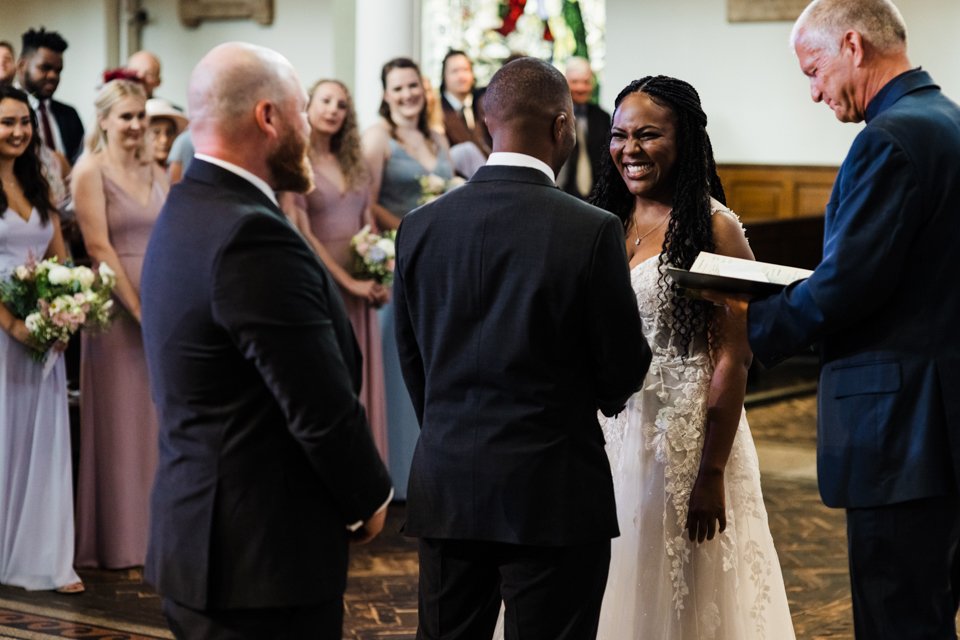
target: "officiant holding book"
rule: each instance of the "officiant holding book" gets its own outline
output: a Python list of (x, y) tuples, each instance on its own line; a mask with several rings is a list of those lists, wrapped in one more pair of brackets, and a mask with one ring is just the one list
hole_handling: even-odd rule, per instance
[(750, 302), (726, 301), (746, 322), (754, 358), (769, 366), (819, 340), (822, 357), (818, 419), (818, 474), (821, 496), (828, 506), (846, 508), (856, 638), (954, 638), (960, 584), (960, 400), (956, 392), (960, 385), (960, 297), (943, 284), (960, 282), (958, 207), (960, 202), (960, 106), (944, 96), (928, 73), (912, 66), (907, 56), (905, 23), (896, 7), (887, 0), (814, 0), (798, 18), (790, 38), (803, 73), (809, 78), (812, 99), (830, 107), (841, 122), (864, 123), (841, 167), (826, 210), (823, 260), (810, 277), (779, 294)]

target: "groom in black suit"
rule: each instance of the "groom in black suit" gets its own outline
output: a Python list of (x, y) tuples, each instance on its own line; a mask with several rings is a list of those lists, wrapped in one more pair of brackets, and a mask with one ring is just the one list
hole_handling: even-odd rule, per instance
[(163, 597), (163, 610), (177, 639), (341, 639), (348, 539), (367, 540), (380, 531), (391, 492), (390, 480), (375, 448), (359, 398), (361, 357), (335, 283), (277, 206), (274, 190), (307, 191), (312, 184), (307, 160), (306, 97), (291, 65), (275, 51), (233, 42), (213, 49), (198, 64), (191, 77), (188, 96), (196, 155), (183, 181), (174, 186), (155, 226), (146, 254), (142, 278), (143, 333), (153, 394), (160, 418), (160, 458), (151, 501), (151, 529), (145, 576)]
[(617, 218), (558, 190), (553, 178), (575, 144), (571, 97), (563, 76), (546, 62), (524, 57), (500, 68), (485, 93), (484, 108), (495, 151), (468, 184), (407, 215), (399, 229), (394, 293), (401, 366), (422, 427), (409, 482), (406, 533), (420, 538), (419, 638), (426, 640), (490, 638), (503, 598), (506, 639), (581, 640), (595, 637), (610, 556), (610, 538), (618, 534), (611, 475), (596, 411), (615, 415), (640, 385), (650, 360), (628, 274), (622, 229)]

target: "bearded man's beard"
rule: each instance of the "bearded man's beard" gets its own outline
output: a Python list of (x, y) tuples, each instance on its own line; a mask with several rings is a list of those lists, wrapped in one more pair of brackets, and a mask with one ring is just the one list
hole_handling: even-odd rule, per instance
[(314, 188), (313, 174), (307, 155), (307, 141), (296, 133), (295, 129), (291, 128), (286, 131), (278, 148), (271, 153), (267, 159), (269, 169), (272, 175), (275, 191), (289, 191), (297, 193), (306, 193)]

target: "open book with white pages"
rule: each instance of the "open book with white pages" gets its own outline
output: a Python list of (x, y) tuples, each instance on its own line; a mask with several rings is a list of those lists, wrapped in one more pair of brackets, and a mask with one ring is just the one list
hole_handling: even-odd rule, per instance
[(689, 271), (670, 267), (666, 270), (680, 288), (693, 291), (712, 290), (728, 293), (741, 293), (751, 295), (768, 295), (779, 291), (787, 285), (810, 276), (812, 271), (804, 269), (719, 255), (702, 251), (695, 260)]

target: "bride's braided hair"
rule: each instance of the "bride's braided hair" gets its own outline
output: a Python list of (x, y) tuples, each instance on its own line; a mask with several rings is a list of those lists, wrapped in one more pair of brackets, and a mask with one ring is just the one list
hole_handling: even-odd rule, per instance
[[(679, 338), (678, 350), (685, 356), (694, 337), (708, 331), (712, 311), (710, 303), (692, 300), (679, 295), (675, 284), (670, 283), (663, 268), (667, 265), (688, 269), (700, 251), (715, 250), (711, 220), (711, 196), (725, 205), (725, 195), (717, 172), (711, 143), (706, 130), (707, 118), (702, 108), (697, 91), (688, 82), (665, 76), (647, 76), (632, 82), (620, 92), (615, 101), (616, 109), (628, 95), (639, 92), (647, 95), (656, 103), (671, 110), (676, 118), (677, 160), (673, 172), (675, 182), (671, 213), (660, 257), (659, 309), (668, 325)], [(626, 231), (630, 222), (636, 199), (627, 189), (609, 154), (605, 152), (601, 158), (600, 173), (590, 199), (591, 203), (612, 212), (620, 218)]]

